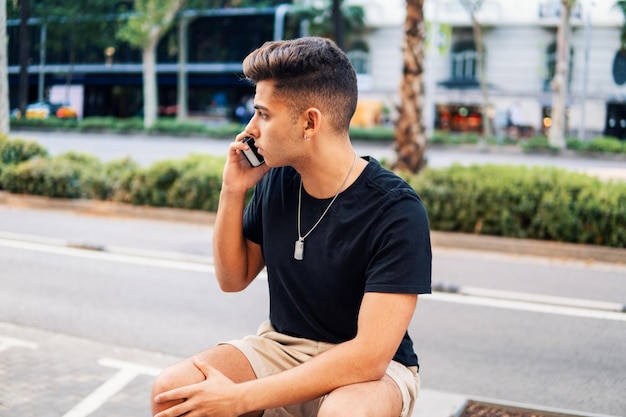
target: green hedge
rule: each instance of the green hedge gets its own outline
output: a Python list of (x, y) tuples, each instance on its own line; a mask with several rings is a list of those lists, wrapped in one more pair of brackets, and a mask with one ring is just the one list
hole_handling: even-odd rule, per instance
[(20, 139), (8, 139), (5, 135), (0, 135), (0, 189), (2, 189), (2, 171), (32, 158), (41, 157), (48, 157), (48, 151), (38, 143), (34, 141), (28, 141)]
[(107, 200), (132, 204), (216, 211), (221, 185), (221, 178), (225, 158), (206, 155), (191, 155), (184, 159), (159, 161), (148, 167), (142, 167), (130, 158), (119, 159), (104, 163), (94, 156), (72, 152), (65, 153), (54, 157), (49, 157), (45, 149), (33, 142), (0, 137), (0, 189), (15, 193), (67, 198), (81, 198)]
[[(605, 182), (593, 177), (556, 168), (486, 165), (466, 167), (455, 165), (445, 169), (427, 169), (419, 175), (406, 177), (410, 184), (419, 192), (426, 206), (433, 230), (447, 231), (603, 245), (617, 247), (626, 247), (626, 182)], [(68, 198), (89, 198), (144, 205), (216, 211), (225, 159), (206, 155), (191, 155), (184, 159), (160, 161), (144, 168), (128, 158), (103, 163), (93, 156), (71, 152), (51, 158), (44, 149), (32, 143), (0, 137), (0, 189), (18, 193)]]
[(408, 178), (411, 185), (419, 192), (425, 203), (433, 230), (447, 231), (592, 244), (620, 247), (626, 247), (626, 182), (604, 182), (596, 178), (556, 168), (536, 167), (532, 168), (495, 165), (486, 165), (466, 167), (455, 165), (444, 170), (426, 170), (421, 175)]
[(144, 132), (152, 134), (165, 134), (177, 136), (204, 136), (216, 138), (233, 138), (245, 128), (240, 123), (222, 123), (214, 125), (192, 120), (180, 122), (172, 118), (161, 118), (149, 129), (144, 128), (142, 118), (136, 117), (124, 118), (93, 116), (78, 120), (74, 119), (68, 120), (55, 118), (41, 119), (11, 119), (11, 125), (13, 129), (18, 128), (52, 130), (63, 130), (89, 132), (102, 132), (133, 133)]

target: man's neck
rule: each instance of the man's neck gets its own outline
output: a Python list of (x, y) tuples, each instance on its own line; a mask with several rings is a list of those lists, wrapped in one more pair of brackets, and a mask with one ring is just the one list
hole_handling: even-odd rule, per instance
[(326, 155), (318, 155), (310, 160), (306, 166), (298, 170), (302, 176), (303, 186), (307, 193), (313, 197), (320, 199), (332, 198), (338, 193), (343, 191), (349, 187), (359, 176), (367, 164), (366, 161), (358, 157), (352, 147), (348, 147), (330, 152)]

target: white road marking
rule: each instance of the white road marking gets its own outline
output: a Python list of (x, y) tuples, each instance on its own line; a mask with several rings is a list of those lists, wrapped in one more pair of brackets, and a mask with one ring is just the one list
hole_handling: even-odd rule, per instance
[(116, 368), (120, 370), (63, 416), (64, 417), (84, 417), (88, 416), (97, 410), (135, 378), (139, 375), (157, 376), (161, 369), (107, 358), (103, 358), (97, 362), (103, 366)]
[(444, 293), (436, 293), (423, 296), (425, 300), (429, 300), (455, 303), (479, 306), (501, 308), (515, 310), (561, 315), (573, 317), (608, 320), (619, 321), (626, 321), (626, 313), (621, 313), (583, 308), (534, 303), (526, 301), (516, 301), (458, 294)]
[[(561, 297), (539, 296), (532, 296), (528, 294), (508, 292), (492, 290), (468, 287), (464, 288), (473, 294), (456, 294), (435, 292), (426, 297), (431, 300), (450, 302), (472, 305), (477, 305), (551, 314), (609, 320), (626, 321), (626, 313), (619, 312), (618, 303), (613, 303), (588, 300), (569, 299)], [(177, 269), (189, 271), (215, 273), (215, 269), (213, 265), (205, 263), (171, 260), (131, 255), (56, 246), (0, 238), (0, 246), (11, 247), (15, 248), (104, 261), (117, 262), (153, 267)], [(268, 279), (265, 270), (259, 274), (259, 279)], [(598, 309), (601, 304), (602, 308)]]
[(595, 310), (601, 310), (622, 313), (626, 311), (624, 305), (620, 303), (594, 300), (565, 297), (510, 291), (497, 290), (477, 287), (463, 286), (458, 289), (458, 294), (514, 301), (520, 301), (557, 306), (570, 307)]
[(176, 269), (190, 271), (215, 273), (212, 265), (194, 262), (189, 262), (173, 260), (161, 259), (150, 257), (137, 256), (81, 249), (68, 247), (57, 246), (13, 240), (4, 239), (0, 239), (0, 246), (55, 254), (104, 261), (117, 262), (145, 266)]
[(10, 337), (0, 336), (0, 353), (5, 351), (13, 347), (26, 348), (34, 350), (38, 348), (38, 345), (35, 343), (18, 339), (12, 338)]

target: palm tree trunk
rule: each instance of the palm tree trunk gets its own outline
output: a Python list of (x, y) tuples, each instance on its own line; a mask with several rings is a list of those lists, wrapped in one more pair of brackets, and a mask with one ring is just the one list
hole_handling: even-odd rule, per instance
[(426, 138), (423, 120), (423, 101), (424, 97), (423, 82), (424, 58), (424, 39), (425, 27), (423, 9), (424, 0), (406, 0), (406, 16), (404, 28), (403, 53), (403, 75), (400, 88), (400, 104), (398, 108), (398, 118), (395, 125), (395, 134), (397, 159), (394, 166), (395, 169), (404, 170), (415, 173), (422, 169), (426, 163), (424, 156), (426, 148)]

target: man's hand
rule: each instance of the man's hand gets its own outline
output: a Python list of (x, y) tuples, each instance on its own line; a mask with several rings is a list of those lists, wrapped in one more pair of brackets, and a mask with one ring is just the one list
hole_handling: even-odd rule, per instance
[(223, 187), (229, 189), (235, 189), (244, 193), (251, 188), (271, 169), (265, 164), (255, 168), (251, 167), (243, 154), (243, 150), (249, 147), (240, 141), (243, 137), (249, 136), (244, 132), (237, 135), (235, 142), (230, 144), (229, 151), (223, 174)]
[(242, 403), (236, 394), (236, 384), (210, 365), (194, 356), (193, 362), (197, 369), (205, 376), (206, 380), (199, 383), (171, 390), (158, 395), (154, 398), (155, 403), (160, 403), (183, 400), (183, 402), (159, 413), (154, 417), (177, 417), (181, 416), (192, 417), (210, 416), (215, 417), (236, 417), (242, 414), (236, 407)]

